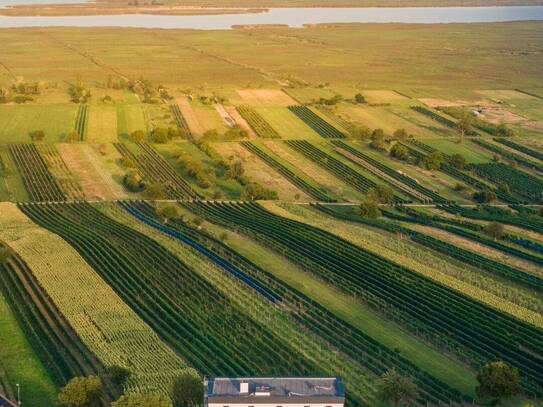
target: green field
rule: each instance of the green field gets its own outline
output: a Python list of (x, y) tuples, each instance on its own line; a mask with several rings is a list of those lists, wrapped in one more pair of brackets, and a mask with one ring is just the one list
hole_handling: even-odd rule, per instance
[(142, 108), (140, 104), (119, 104), (116, 106), (117, 110), (117, 132), (120, 140), (128, 141), (130, 134), (135, 131), (146, 131), (146, 124)]
[(284, 139), (294, 139), (317, 138), (321, 137), (285, 107), (259, 107), (255, 109), (279, 134)]
[(73, 104), (66, 104), (58, 105), (52, 104), (42, 105), (28, 104), (26, 105), (0, 105), (0, 139), (2, 143), (23, 142), (31, 142), (30, 132), (37, 130), (43, 130), (45, 134), (45, 141), (54, 142), (64, 141), (66, 134), (73, 129), (77, 105)]
[(41, 363), (26, 338), (24, 333), (20, 328), (8, 305), (4, 296), (0, 292), (0, 367), (5, 373), (7, 379), (15, 395), (16, 393), (16, 383), (20, 385), (22, 403), (38, 407), (48, 407), (54, 404), (56, 396), (56, 388), (46, 369)]

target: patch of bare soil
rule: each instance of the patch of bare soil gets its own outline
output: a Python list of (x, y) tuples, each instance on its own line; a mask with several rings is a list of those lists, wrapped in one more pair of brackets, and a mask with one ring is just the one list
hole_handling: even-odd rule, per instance
[(254, 106), (285, 106), (296, 105), (297, 102), (281, 90), (271, 89), (244, 89), (236, 91), (247, 104)]
[(86, 144), (59, 144), (58, 149), (66, 165), (72, 174), (76, 176), (86, 198), (90, 200), (102, 200), (126, 198), (127, 196), (122, 187), (114, 181), (111, 174), (105, 169), (100, 164), (99, 158), (91, 146)]
[(543, 121), (533, 120), (528, 119), (525, 117), (518, 114), (512, 112), (504, 108), (494, 107), (490, 108), (485, 108), (481, 114), (480, 117), (489, 122), (496, 124), (504, 123), (511, 124), (515, 124), (527, 127), (531, 127), (539, 129), (543, 129)]
[(176, 99), (181, 111), (183, 116), (186, 121), (189, 128), (192, 134), (197, 135), (202, 135), (205, 131), (198, 119), (188, 99), (184, 96)]

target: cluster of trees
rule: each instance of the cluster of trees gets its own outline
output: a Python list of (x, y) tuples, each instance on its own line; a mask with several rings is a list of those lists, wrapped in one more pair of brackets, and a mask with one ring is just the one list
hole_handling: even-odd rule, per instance
[(321, 105), (332, 106), (337, 104), (343, 100), (343, 96), (339, 94), (337, 94), (329, 98), (324, 98), (322, 97), (317, 100), (316, 103)]
[(379, 209), (379, 204), (389, 204), (389, 205), (394, 203), (394, 195), (393, 190), (389, 187), (385, 185), (380, 184), (373, 188), (368, 191), (364, 200), (360, 205), (359, 210), (359, 214), (363, 217), (373, 219), (380, 217), (381, 213)]
[(87, 88), (78, 80), (76, 84), (69, 87), (68, 92), (70, 96), (71, 101), (75, 103), (85, 103), (89, 100), (91, 96), (91, 92), (89, 88)]
[[(197, 376), (187, 372), (175, 378), (171, 386), (169, 397), (159, 395), (134, 393), (123, 394), (116, 400), (111, 403), (111, 407), (198, 407), (202, 406), (204, 393), (203, 381)], [(129, 370), (119, 366), (113, 366), (108, 368), (103, 377), (94, 376), (82, 377), (76, 377), (70, 380), (60, 391), (57, 398), (57, 404), (61, 407), (97, 407), (102, 405), (105, 398), (103, 380), (111, 381), (119, 393), (122, 393), (123, 388), (131, 374)]]
[[(177, 128), (170, 127), (166, 129), (166, 128), (157, 127), (151, 131), (150, 136), (151, 141), (156, 143), (163, 144), (168, 142), (173, 139), (188, 139), (188, 134), (184, 129), (175, 127)], [(135, 138), (141, 138), (141, 142), (145, 137), (145, 132), (141, 131), (136, 131), (131, 134), (131, 138), (135, 141)]]
[(254, 182), (250, 182), (245, 185), (243, 189), (241, 194), (240, 199), (245, 200), (270, 200), (277, 199), (278, 196), (276, 191), (263, 186), (258, 183)]
[(20, 104), (25, 103), (29, 101), (33, 101), (35, 95), (39, 95), (43, 89), (47, 86), (45, 82), (40, 82), (30, 83), (19, 81), (8, 87), (0, 88), (0, 104), (3, 103), (16, 102), (14, 103)]
[(211, 182), (206, 171), (200, 162), (193, 159), (186, 153), (179, 153), (177, 156), (177, 162), (186, 173), (190, 177), (194, 178), (198, 186), (204, 189), (211, 187)]
[(217, 141), (228, 141), (244, 139), (248, 137), (248, 133), (246, 129), (237, 124), (229, 128), (222, 136), (216, 129), (210, 129), (204, 132), (200, 140), (204, 142)]

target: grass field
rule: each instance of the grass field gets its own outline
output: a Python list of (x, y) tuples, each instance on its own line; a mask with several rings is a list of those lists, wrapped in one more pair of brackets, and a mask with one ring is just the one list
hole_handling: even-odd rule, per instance
[(117, 122), (117, 111), (115, 106), (105, 105), (89, 105), (88, 122), (86, 136), (86, 141), (90, 143), (112, 143), (118, 141)]
[(129, 141), (129, 135), (135, 131), (142, 131), (146, 132), (147, 127), (141, 105), (136, 103), (134, 104), (116, 104), (117, 114), (117, 133), (120, 141)]
[(316, 138), (320, 138), (319, 135), (285, 107), (260, 107), (255, 109), (279, 134), (284, 139), (295, 139)]
[(436, 149), (449, 155), (456, 154), (460, 154), (466, 159), (466, 163), (471, 163), (475, 164), (482, 163), (486, 163), (492, 161), (492, 154), (474, 144), (467, 141), (460, 143), (456, 141), (444, 139), (429, 139), (424, 141), (424, 143)]
[(38, 407), (48, 407), (54, 405), (57, 391), (56, 387), (48, 374), (47, 369), (43, 366), (27, 340), (24, 333), (20, 328), (3, 295), (0, 292), (0, 369), (4, 370), (10, 386), (15, 393), (16, 391), (16, 384), (19, 383), (21, 391), (21, 403)]
[(73, 128), (77, 105), (73, 104), (68, 104), (58, 105), (54, 104), (40, 105), (29, 104), (27, 105), (0, 105), (0, 138), (3, 143), (24, 142), (30, 142), (31, 140), (29, 133), (36, 130), (43, 130), (45, 134), (45, 141), (54, 142), (63, 141), (67, 133)]

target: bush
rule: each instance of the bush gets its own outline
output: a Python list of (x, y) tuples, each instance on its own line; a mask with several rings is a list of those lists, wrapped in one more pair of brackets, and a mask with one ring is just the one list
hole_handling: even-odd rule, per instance
[(449, 158), (449, 164), (453, 167), (460, 170), (464, 169), (466, 162), (465, 158), (460, 154), (456, 153)]
[(377, 185), (376, 187), (372, 188), (368, 191), (367, 198), (377, 203), (386, 204), (390, 204), (394, 203), (394, 194), (391, 188), (385, 185)]
[(504, 227), (502, 224), (496, 222), (492, 222), (488, 224), (487, 224), (484, 229), (485, 234), (486, 234), (494, 239), (501, 239), (503, 236), (505, 232)]
[(145, 132), (141, 130), (135, 130), (137, 131), (133, 131), (130, 135), (131, 140), (134, 142), (143, 142), (145, 138)]
[(367, 198), (360, 204), (359, 209), (359, 215), (366, 218), (375, 219), (381, 216), (381, 213), (378, 205), (376, 201), (368, 198)]
[(371, 136), (371, 130), (367, 126), (359, 125), (355, 125), (351, 132), (352, 137), (356, 139), (369, 139)]
[(167, 130), (163, 128), (157, 128), (153, 129), (150, 136), (152, 141), (156, 143), (163, 144), (167, 143), (170, 139), (169, 137), (168, 130)]
[(147, 199), (163, 199), (167, 196), (166, 195), (165, 189), (163, 185), (159, 183), (148, 183), (150, 184), (145, 184), (144, 194)]
[(496, 194), (492, 191), (488, 190), (482, 190), (484, 191), (479, 191), (474, 193), (473, 195), (473, 199), (477, 202), (482, 203), (489, 203), (494, 202), (497, 198)]
[(241, 194), (241, 199), (246, 200), (270, 200), (277, 199), (277, 192), (273, 190), (266, 188), (259, 184), (255, 182), (251, 182), (245, 186)]
[(163, 218), (166, 223), (168, 220), (177, 219), (179, 216), (179, 212), (177, 207), (173, 205), (167, 205), (165, 206), (161, 206), (156, 209), (156, 214), (162, 218)]
[(429, 153), (424, 159), (424, 163), (425, 167), (429, 170), (438, 170), (443, 162), (443, 157), (442, 153), (438, 151), (436, 151)]
[(372, 132), (371, 136), (371, 140), (370, 147), (381, 151), (386, 151), (387, 147), (386, 148), (385, 136), (384, 131), (381, 129), (376, 129)]
[(29, 133), (31, 138), (33, 142), (41, 141), (45, 138), (45, 134), (43, 130), (36, 130)]
[(103, 393), (102, 384), (101, 379), (93, 375), (88, 377), (76, 377), (70, 380), (60, 391), (58, 397), (58, 403), (60, 406), (73, 407), (85, 407), (98, 406)]
[(354, 98), (355, 102), (359, 104), (363, 104), (366, 103), (366, 100), (364, 96), (360, 93), (357, 93)]
[(404, 160), (404, 161), (408, 160), (410, 156), (409, 154), (409, 150), (404, 146), (398, 143), (397, 143), (392, 146), (392, 147), (389, 153), (390, 155), (391, 156), (400, 160)]
[(248, 133), (245, 129), (240, 126), (236, 124), (231, 128), (226, 131), (223, 137), (224, 140), (230, 140), (243, 139), (248, 137)]
[(521, 389), (519, 383), (519, 373), (517, 369), (509, 366), (502, 361), (488, 363), (482, 367), (477, 376), (477, 380), (479, 384), (476, 389), (477, 395), (482, 398), (490, 398), (495, 406), (501, 399), (509, 398), (519, 393)]
[(204, 132), (201, 139), (203, 141), (214, 141), (219, 140), (220, 137), (218, 131), (215, 129), (211, 129)]
[(112, 382), (121, 390), (128, 379), (132, 375), (129, 369), (122, 367), (118, 365), (111, 365), (106, 370), (107, 375)]
[(136, 171), (132, 171), (130, 172), (124, 176), (123, 180), (123, 184), (126, 188), (127, 189), (132, 192), (139, 192), (143, 190), (145, 186), (141, 177)]
[(401, 129), (397, 129), (393, 134), (394, 138), (397, 140), (404, 140), (404, 139), (408, 138), (408, 134), (406, 130), (402, 128)]
[(79, 133), (75, 130), (71, 130), (66, 136), (67, 141), (71, 143), (76, 142), (80, 140), (80, 137)]

